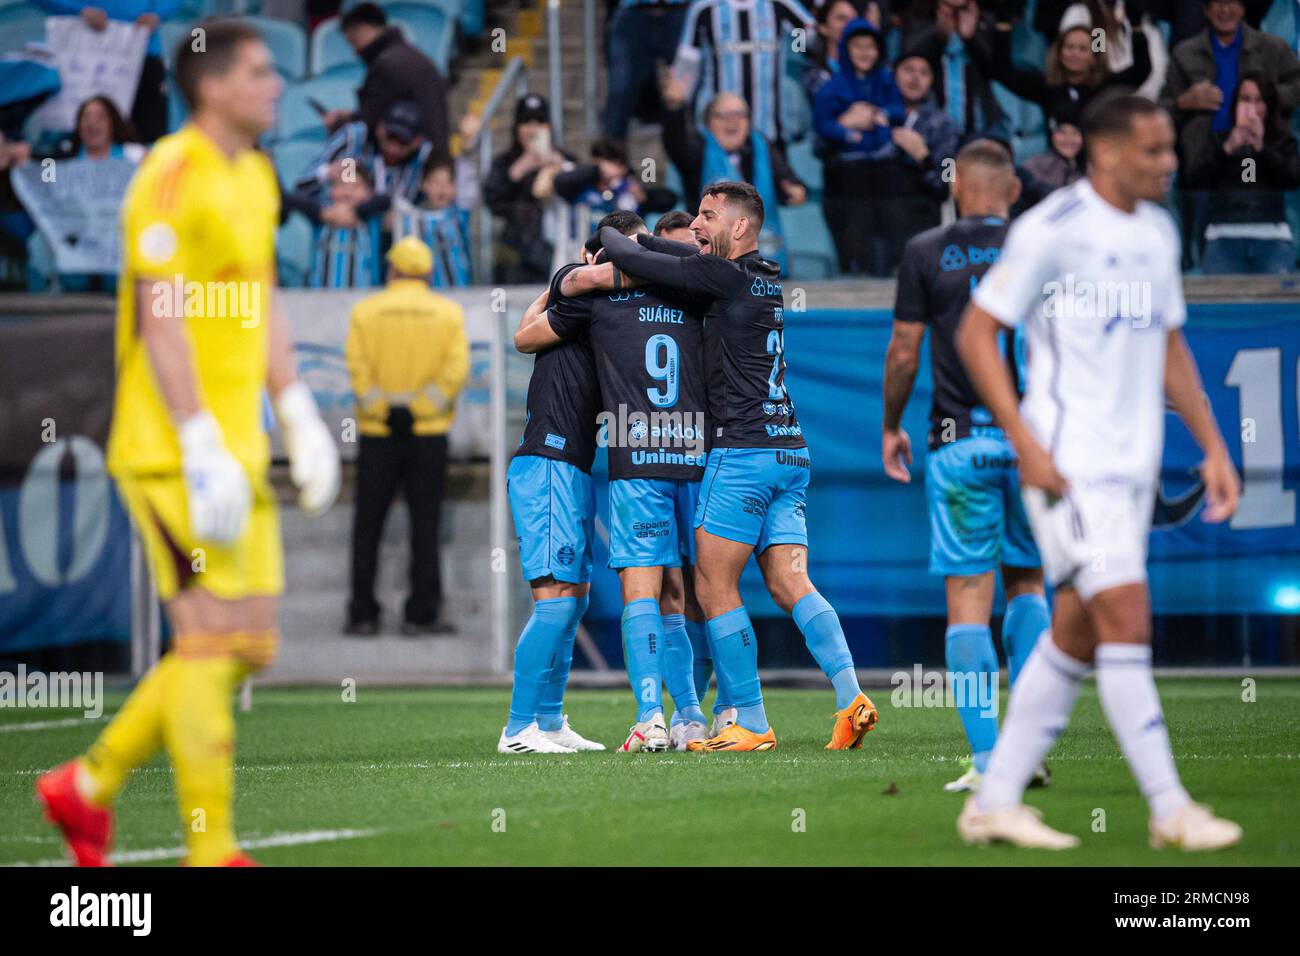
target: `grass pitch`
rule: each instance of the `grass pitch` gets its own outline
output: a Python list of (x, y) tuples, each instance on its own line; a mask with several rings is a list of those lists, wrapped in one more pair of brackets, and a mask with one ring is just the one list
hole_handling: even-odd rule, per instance
[[(267, 865), (507, 865), (534, 864), (655, 865), (964, 865), (1296, 864), (1300, 859), (1300, 815), (1295, 813), (1299, 776), (1300, 680), (1260, 680), (1255, 703), (1245, 703), (1236, 679), (1166, 679), (1159, 685), (1182, 777), (1192, 795), (1245, 826), (1242, 846), (1210, 856), (1148, 850), (1145, 807), (1105, 725), (1093, 684), (1086, 684), (1072, 722), (1050, 759), (1055, 783), (1029, 796), (1053, 826), (1083, 836), (1082, 848), (1062, 854), (962, 847), (953, 826), (963, 798), (940, 788), (959, 773), (964, 741), (956, 714), (946, 709), (894, 708), (887, 689), (868, 690), (881, 710), (881, 722), (858, 752), (826, 752), (832, 699), (828, 690), (770, 689), (765, 696), (780, 747), (768, 754), (505, 756), (494, 752), (509, 694), (499, 689), (358, 689), (354, 704), (332, 689), (258, 689), (253, 712), (238, 716), (237, 821), (241, 840)], [(40, 818), (31, 796), (34, 774), (84, 749), (103, 725), (60, 711), (2, 710), (0, 714), (0, 864), (49, 863), (62, 857), (58, 840)], [(182, 843), (169, 766), (160, 757), (134, 774), (119, 804), (117, 848), (123, 863), (174, 865)], [(615, 747), (630, 722), (629, 692), (575, 690), (567, 703), (572, 723), (581, 733)], [(120, 705), (121, 694), (110, 696), (108, 713)]]

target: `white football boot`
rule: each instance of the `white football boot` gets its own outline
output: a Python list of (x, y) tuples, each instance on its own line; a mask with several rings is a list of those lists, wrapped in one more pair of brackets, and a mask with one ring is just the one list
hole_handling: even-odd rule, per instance
[(1054, 830), (1043, 823), (1037, 810), (1022, 804), (1003, 810), (981, 812), (976, 805), (976, 797), (972, 795), (967, 800), (957, 821), (957, 829), (963, 841), (969, 845), (986, 845), (997, 842), (1006, 842), (1018, 847), (1062, 850), (1076, 847), (1081, 843), (1078, 837)]
[(1027, 786), (1031, 789), (1040, 788), (1044, 788), (1050, 785), (1051, 781), (1051, 773), (1050, 769), (1045, 762), (1040, 762), (1029, 782)]
[(1209, 807), (1195, 803), (1190, 803), (1163, 821), (1151, 820), (1149, 826), (1150, 846), (1154, 849), (1176, 847), (1186, 851), (1205, 851), (1221, 849), (1237, 844), (1242, 836), (1242, 828), (1234, 822), (1214, 816)]
[(671, 748), (677, 751), (686, 751), (691, 740), (708, 738), (708, 729), (704, 723), (697, 721), (687, 721), (672, 725), (669, 736)]
[(983, 776), (972, 765), (958, 778), (945, 784), (943, 788), (945, 792), (954, 793), (975, 793), (978, 789)]
[(638, 722), (633, 725), (627, 738), (619, 748), (620, 752), (628, 753), (645, 752), (666, 752), (670, 747), (669, 735), (662, 712), (656, 712), (645, 721)]
[(738, 711), (734, 706), (723, 710), (715, 714), (708, 735), (709, 739), (718, 736), (725, 727), (737, 723)]
[(571, 728), (566, 714), (562, 718), (562, 725), (560, 729), (553, 731), (542, 730), (540, 732), (544, 737), (552, 742), (575, 751), (603, 751), (607, 748), (601, 743), (589, 740), (583, 737)]
[(577, 753), (575, 748), (562, 745), (547, 738), (535, 721), (514, 735), (508, 736), (503, 728), (497, 747), (498, 753), (515, 754), (542, 753)]

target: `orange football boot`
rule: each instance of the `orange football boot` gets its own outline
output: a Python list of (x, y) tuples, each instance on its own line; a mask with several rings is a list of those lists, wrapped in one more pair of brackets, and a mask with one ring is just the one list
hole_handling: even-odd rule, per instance
[(691, 740), (686, 748), (691, 751), (744, 752), (771, 751), (778, 745), (773, 731), (770, 727), (764, 734), (758, 734), (737, 724), (728, 724), (714, 738)]
[(97, 806), (82, 798), (75, 785), (76, 761), (70, 761), (37, 777), (35, 787), (37, 799), (44, 809), (46, 819), (61, 830), (65, 846), (75, 864), (80, 867), (103, 867), (112, 865), (108, 858), (113, 842), (113, 815), (111, 810)]
[(878, 714), (873, 702), (861, 691), (849, 705), (835, 713), (832, 718), (834, 722), (831, 741), (827, 744), (825, 750), (860, 749), (863, 736), (874, 728), (878, 719)]

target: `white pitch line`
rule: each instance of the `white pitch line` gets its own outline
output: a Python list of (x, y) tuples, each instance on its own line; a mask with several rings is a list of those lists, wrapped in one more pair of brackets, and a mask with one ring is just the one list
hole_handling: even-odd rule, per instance
[(0, 733), (20, 731), (42, 730), (63, 727), (79, 726), (84, 724), (98, 722), (108, 719), (111, 715), (103, 715), (99, 717), (86, 717), (22, 723), (12, 723), (0, 724)]
[[(386, 831), (382, 829), (341, 829), (337, 830), (316, 830), (292, 833), (277, 833), (268, 837), (241, 841), (240, 848), (246, 850), (324, 843), (375, 836)], [(128, 864), (183, 858), (187, 852), (184, 847), (167, 847), (117, 852), (110, 857), (115, 864)], [(67, 859), (42, 859), (36, 862), (9, 864), (16, 867), (52, 867), (69, 865)]]

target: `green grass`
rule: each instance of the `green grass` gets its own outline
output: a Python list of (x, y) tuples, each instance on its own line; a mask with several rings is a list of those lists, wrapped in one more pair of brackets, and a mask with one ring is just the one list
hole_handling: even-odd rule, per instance
[[(1300, 681), (1262, 680), (1255, 703), (1244, 703), (1237, 679), (1163, 680), (1161, 691), (1184, 782), (1194, 796), (1242, 823), (1247, 834), (1241, 847), (1208, 857), (1149, 851), (1146, 845), (1146, 809), (1106, 728), (1092, 683), (1086, 685), (1073, 719), (1051, 759), (1055, 784), (1028, 797), (1052, 825), (1083, 836), (1083, 847), (1064, 855), (962, 847), (953, 828), (962, 798), (941, 792), (941, 784), (959, 774), (963, 743), (957, 717), (945, 709), (895, 709), (887, 689), (874, 692), (882, 720), (858, 752), (825, 752), (831, 702), (829, 691), (771, 689), (766, 694), (780, 749), (767, 754), (503, 756), (494, 751), (509, 695), (503, 690), (359, 689), (355, 704), (330, 689), (258, 690), (253, 712), (239, 716), (237, 821), (241, 838), (253, 841), (309, 831), (374, 830), (351, 839), (256, 849), (256, 858), (269, 865), (746, 864), (1296, 864), (1300, 850), (1300, 817), (1295, 810), (1300, 774), (1296, 730), (1300, 723)], [(60, 857), (60, 848), (31, 801), (33, 774), (85, 748), (103, 723), (0, 733), (0, 863), (38, 862)], [(133, 776), (118, 806), (118, 850), (130, 852), (181, 845), (170, 771), (160, 757)], [(575, 728), (613, 747), (628, 725), (628, 693), (577, 690), (567, 705)], [(3, 710), (0, 725), (73, 717), (69, 712)], [(792, 832), (796, 809), (804, 811), (807, 832)], [(1092, 830), (1096, 810), (1105, 812), (1105, 833)], [(497, 811), (504, 811), (505, 832), (492, 830)]]

